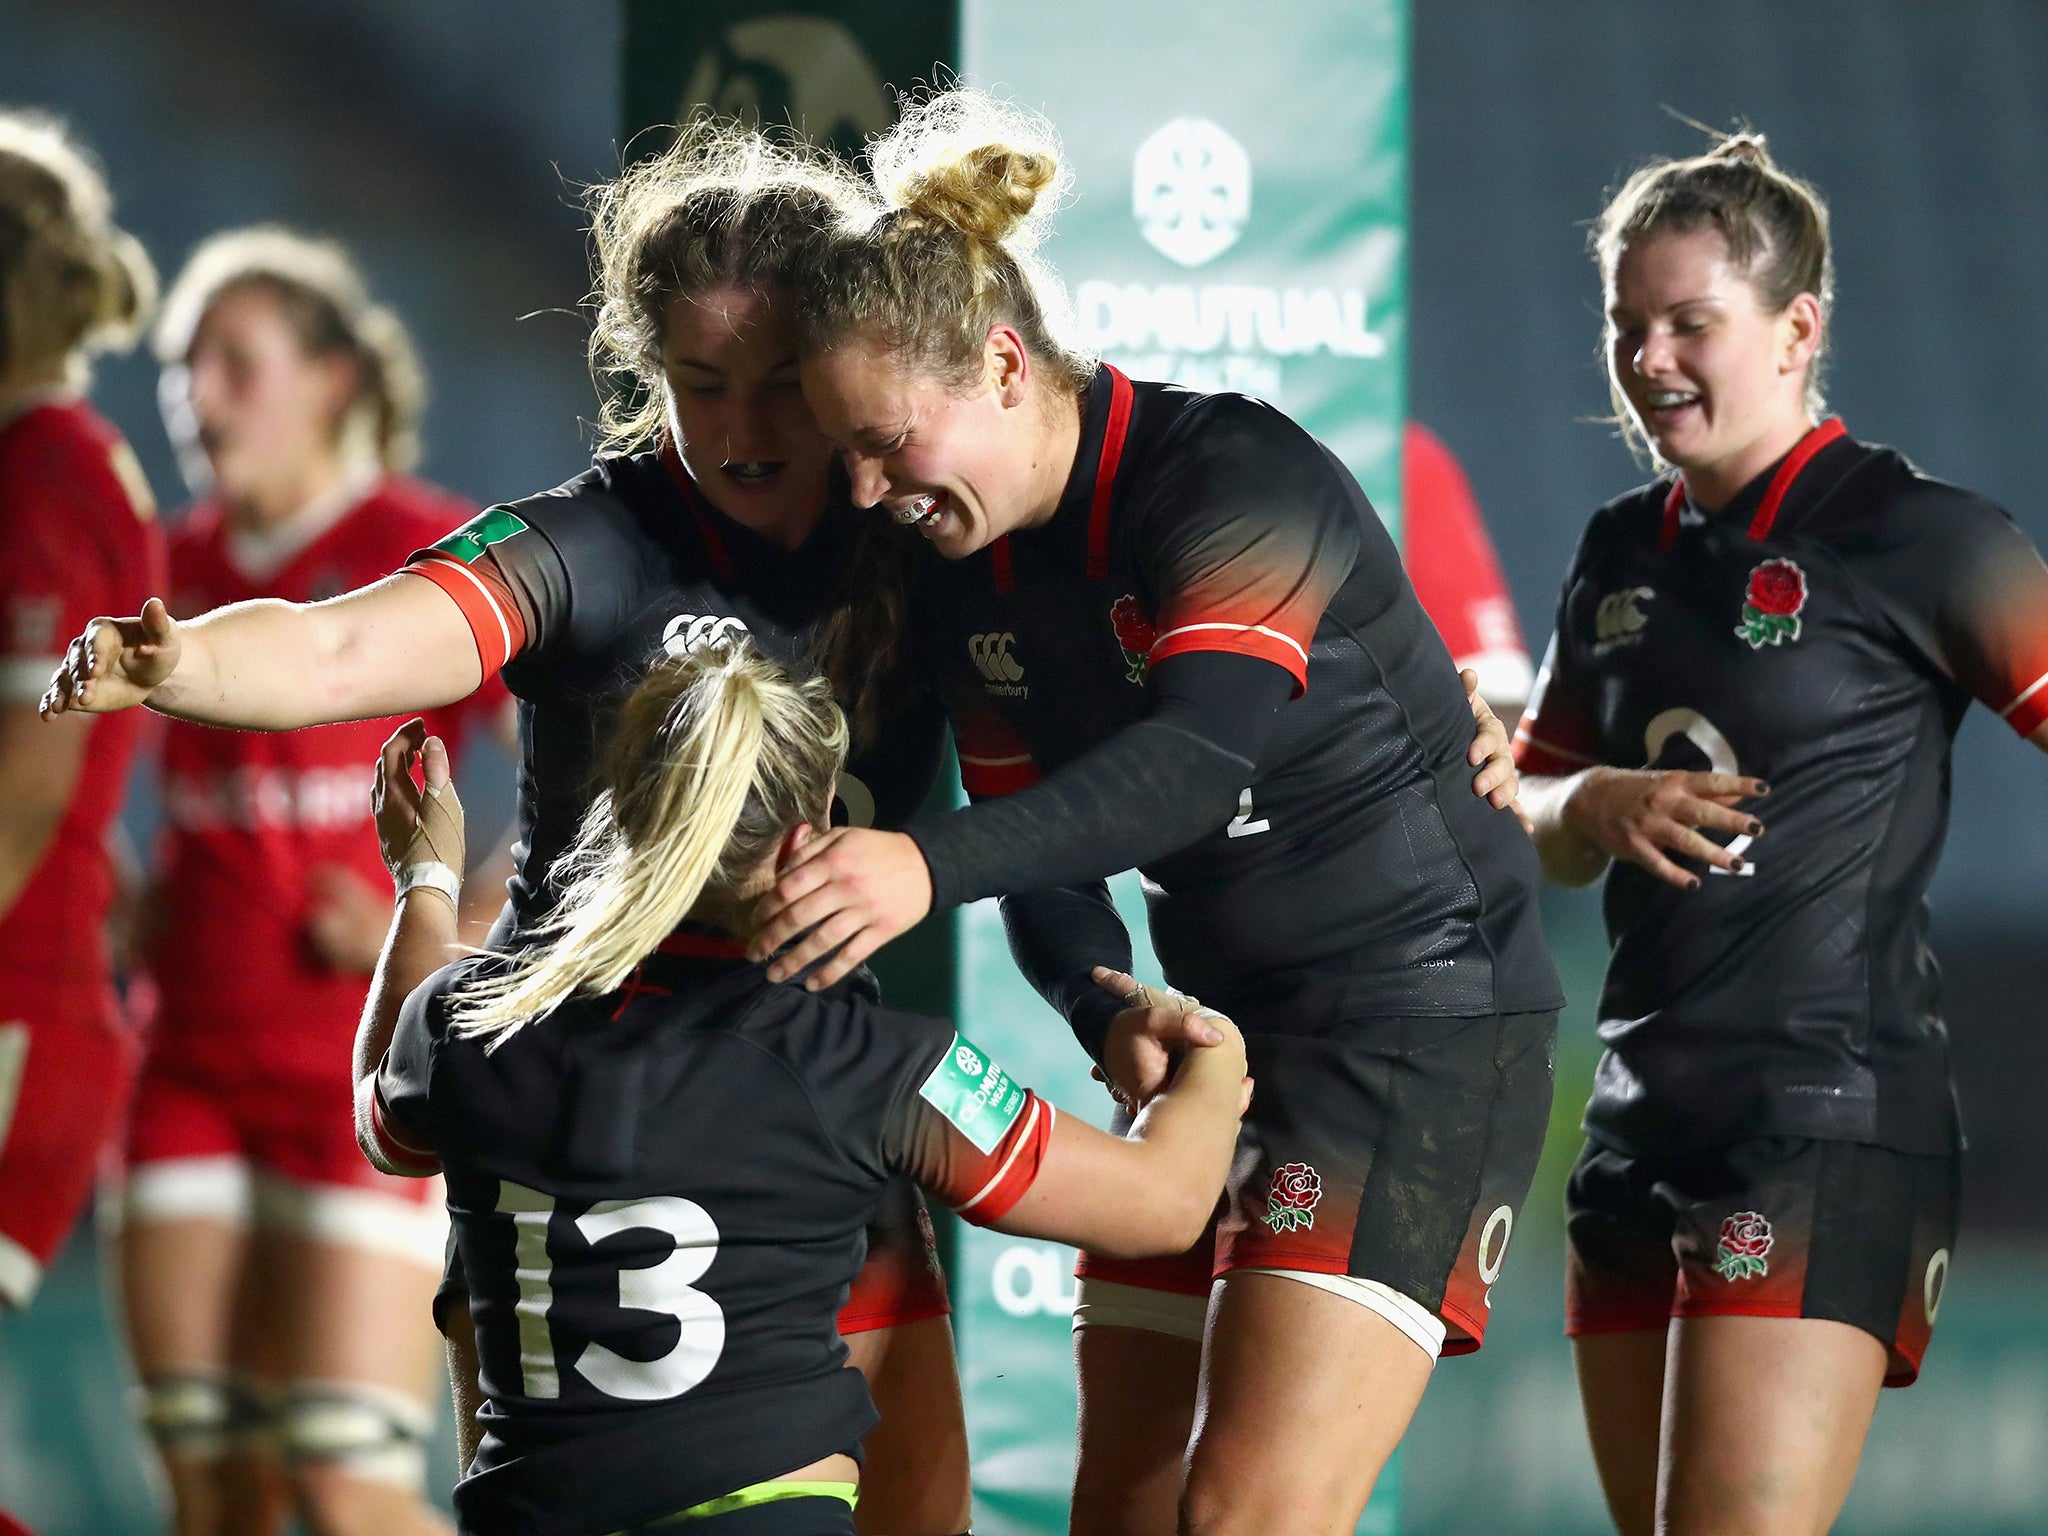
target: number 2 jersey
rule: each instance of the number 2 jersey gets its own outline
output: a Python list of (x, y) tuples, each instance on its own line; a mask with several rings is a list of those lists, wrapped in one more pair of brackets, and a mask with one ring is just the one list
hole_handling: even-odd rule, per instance
[(1144, 866), (1152, 939), (1168, 978), (1253, 1031), (1306, 1032), (1333, 1021), (1394, 1016), (1465, 1016), (1554, 1010), (1563, 1002), (1535, 909), (1536, 858), (1518, 822), (1471, 794), (1471, 713), (1443, 642), (1418, 603), (1388, 534), (1351, 476), (1325, 448), (1275, 409), (1250, 399), (1132, 381), (1104, 366), (1084, 397), (1077, 464), (1052, 519), (922, 573), (917, 595), (919, 658), (936, 674), (954, 723), (964, 786), (976, 798), (1021, 792), (1148, 714), (1148, 667), (1183, 652), (1214, 651), (1259, 658), (1295, 679), (1230, 823)]
[(770, 982), (737, 941), (684, 928), (665, 942), (615, 995), (572, 1002), (494, 1047), (449, 1032), (450, 1001), (506, 962), (476, 956), (442, 970), (408, 998), (375, 1082), (373, 1132), (393, 1165), (445, 1175), (457, 1246), (468, 1281), (484, 1397), (482, 1446), (455, 1499), (464, 1529), (510, 1536), (615, 1532), (843, 1452), (851, 1454), (876, 1417), (835, 1325), (885, 1179), (905, 1172), (973, 1223), (1000, 1221), (1037, 1178), (1055, 1113), (942, 1021), (887, 1010), (846, 989), (820, 994)]
[(1739, 876), (1697, 866), (1699, 889), (1678, 890), (1627, 861), (1613, 865), (1603, 895), (1612, 953), (1599, 1013), (1604, 1054), (1585, 1121), (1590, 1134), (1630, 1154), (1678, 1152), (1770, 1135), (1861, 1141), (1924, 1154), (1952, 1151), (1958, 1135), (1925, 898), (1947, 824), (1952, 738), (1972, 697), (1997, 711), (2024, 736), (2048, 720), (2048, 568), (2005, 512), (1981, 498), (1923, 475), (1894, 450), (1856, 443), (1830, 420), (1716, 514), (1702, 515), (1673, 480), (1638, 489), (1595, 513), (1564, 584), (1553, 638), (1517, 746), (1524, 773), (1568, 774), (1590, 764), (1725, 771), (1763, 778), (1771, 793), (1745, 806), (1766, 826)]
[[(593, 468), (554, 491), (488, 510), (455, 534), (417, 555), (407, 568), (433, 581), (455, 600), (470, 625), (486, 677), (498, 671), (521, 704), (520, 842), (511, 903), (520, 928), (529, 927), (555, 900), (545, 874), (573, 838), (589, 803), (598, 751), (617, 709), (659, 655), (742, 637), (781, 664), (806, 671), (817, 625), (831, 612), (860, 531), (856, 514), (837, 497), (803, 547), (792, 553), (723, 516), (695, 488), (671, 447), (661, 451), (598, 459)], [(858, 747), (842, 779), (834, 820), (897, 827), (919, 806), (936, 775), (945, 727), (934, 703), (920, 697), (884, 714), (871, 743)]]

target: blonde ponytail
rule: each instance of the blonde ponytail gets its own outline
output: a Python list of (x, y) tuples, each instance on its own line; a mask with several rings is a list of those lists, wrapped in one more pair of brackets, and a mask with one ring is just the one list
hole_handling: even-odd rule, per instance
[(822, 678), (796, 683), (746, 645), (662, 658), (623, 706), (599, 774), (603, 783), (561, 865), (562, 895), (553, 916), (508, 970), (467, 991), (455, 1006), (456, 1033), (492, 1037), (492, 1045), (573, 998), (611, 993), (687, 915), (733, 919), (745, 887), (790, 828), (804, 821), (822, 825), (828, 817), (833, 781), (847, 751), (847, 724)]

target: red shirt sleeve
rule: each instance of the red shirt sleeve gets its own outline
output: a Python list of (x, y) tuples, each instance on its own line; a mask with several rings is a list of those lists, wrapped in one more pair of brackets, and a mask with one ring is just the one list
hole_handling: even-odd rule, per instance
[(456, 603), (470, 628), (484, 677), (491, 678), (525, 646), (525, 629), (508, 585), (487, 555), (469, 564), (436, 553), (408, 563), (404, 570), (433, 582)]
[(1498, 559), (1466, 475), (1448, 448), (1419, 423), (1410, 422), (1403, 435), (1403, 560), (1420, 602), (1444, 639), (1457, 667), (1480, 673), (1482, 695), (1495, 704), (1520, 705), (1530, 692), (1530, 661)]

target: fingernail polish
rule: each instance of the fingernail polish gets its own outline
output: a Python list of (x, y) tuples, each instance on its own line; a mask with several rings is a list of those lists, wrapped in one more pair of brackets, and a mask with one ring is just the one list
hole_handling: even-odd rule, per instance
[(1735, 857), (1731, 862), (1731, 870), (1735, 873), (1740, 874), (1748, 867), (1747, 862), (1739, 857)]
[(1749, 836), (1754, 837), (1761, 835), (1764, 829), (1761, 822), (1751, 819), (1746, 825), (1745, 830)]

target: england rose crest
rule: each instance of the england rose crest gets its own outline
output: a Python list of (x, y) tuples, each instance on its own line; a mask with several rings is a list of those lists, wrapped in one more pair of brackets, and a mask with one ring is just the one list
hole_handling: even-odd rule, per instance
[(1117, 600), (1109, 611), (1115, 637), (1123, 651), (1127, 667), (1127, 681), (1142, 685), (1146, 679), (1150, 651), (1156, 638), (1154, 627), (1136, 598), (1126, 594)]
[(1772, 1226), (1765, 1217), (1755, 1212), (1741, 1212), (1725, 1218), (1720, 1228), (1717, 1257), (1713, 1267), (1727, 1281), (1765, 1278), (1769, 1270), (1768, 1256), (1773, 1244)]
[(1268, 1196), (1268, 1210), (1263, 1220), (1276, 1233), (1313, 1228), (1314, 1212), (1323, 1195), (1321, 1176), (1311, 1165), (1296, 1162), (1282, 1165), (1275, 1170)]
[(1761, 563), (1750, 572), (1741, 621), (1734, 631), (1755, 649), (1797, 640), (1802, 630), (1801, 613), (1808, 599), (1807, 581), (1799, 565), (1790, 559), (1776, 558)]

